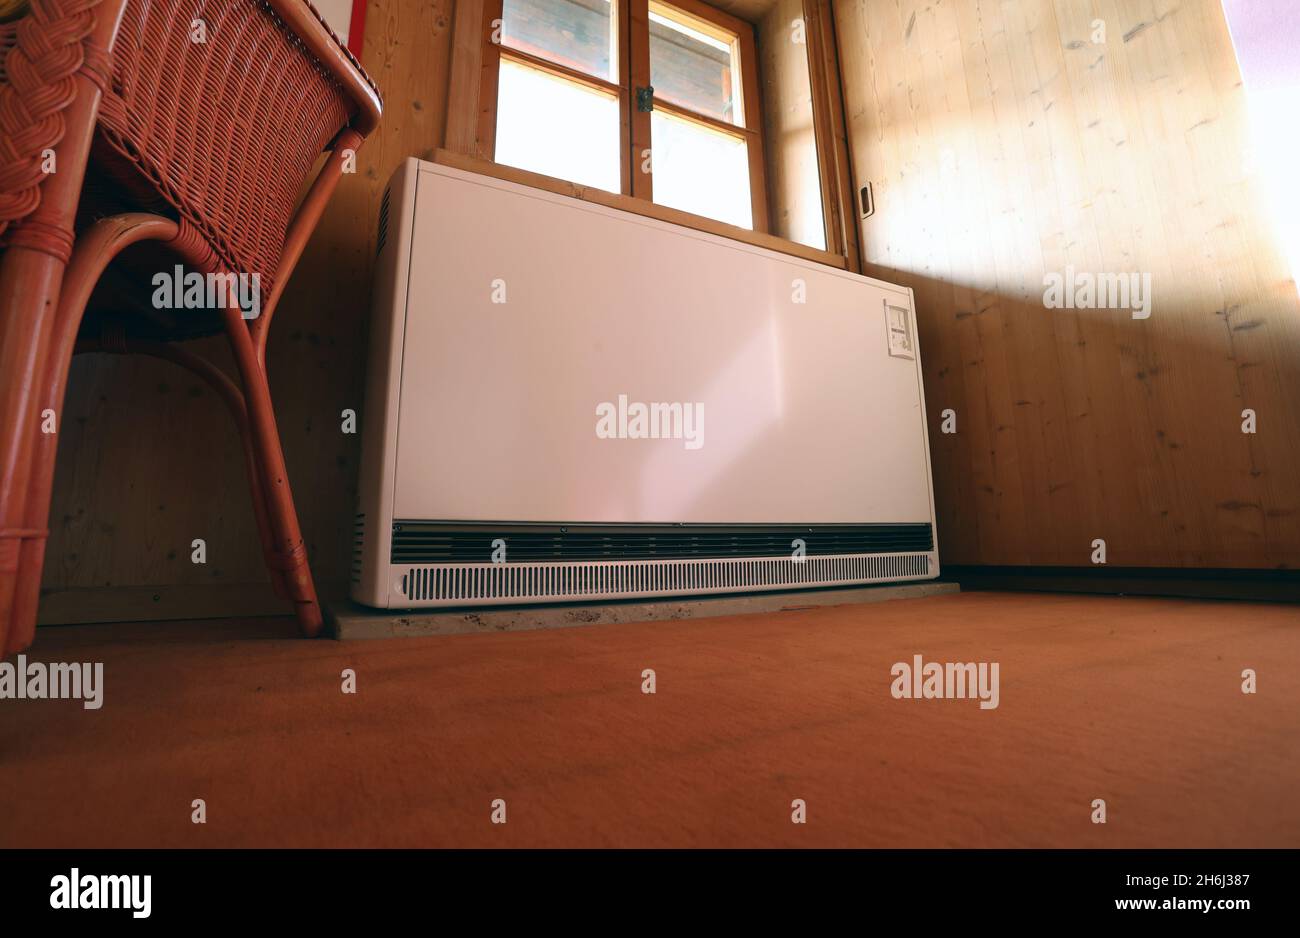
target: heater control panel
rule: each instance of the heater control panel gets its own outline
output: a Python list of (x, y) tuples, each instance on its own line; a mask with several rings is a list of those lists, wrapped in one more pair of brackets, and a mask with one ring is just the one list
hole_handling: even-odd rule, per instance
[(910, 311), (905, 307), (893, 305), (886, 300), (884, 306), (888, 344), (888, 354), (892, 357), (915, 360), (914, 338), (911, 323)]

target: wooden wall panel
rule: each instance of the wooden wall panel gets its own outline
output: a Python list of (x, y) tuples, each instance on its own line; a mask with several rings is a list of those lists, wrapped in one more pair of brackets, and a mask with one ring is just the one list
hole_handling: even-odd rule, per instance
[[(1088, 566), (1094, 538), (1105, 538), (1109, 565), (1268, 568), (1300, 566), (1300, 301), (1270, 216), (1268, 194), (1251, 170), (1244, 93), (1218, 0), (834, 0), (855, 179), (874, 184), (878, 213), (861, 225), (867, 272), (910, 285), (916, 293), (944, 563)], [(1043, 276), (1069, 267), (1081, 272), (1151, 274), (1152, 314), (1142, 321), (1126, 310), (1046, 309)], [(939, 432), (943, 410), (957, 412), (957, 434)], [(1245, 407), (1259, 415), (1256, 435), (1240, 430)]]
[[(68, 591), (157, 586), (170, 613), (184, 607), (195, 615), (223, 614), (222, 595), (229, 595), (238, 611), (250, 610), (249, 584), (264, 584), (268, 609), (284, 609), (270, 595), (253, 519), (236, 432), (218, 400), (196, 378), (168, 364), (138, 357), (82, 356), (74, 364), (63, 424), (44, 589), (61, 594), (44, 605), (65, 621), (82, 615)], [(341, 182), (287, 290), (272, 329), (268, 360), (288, 465), (316, 579), (323, 592), (341, 595), (347, 577), (360, 436), (342, 434), (340, 413), (347, 407), (361, 413), (376, 221), (382, 190), (394, 169), (405, 157), (428, 155), (443, 142), (453, 0), (369, 0), (362, 62), (385, 95), (385, 113), (380, 127), (358, 154), (357, 172)], [(195, 537), (207, 540), (208, 564), (191, 564), (190, 543)], [(224, 339), (203, 340), (202, 351), (222, 353)], [(105, 601), (90, 591), (87, 602)]]
[[(1217, 0), (930, 0), (834, 0), (855, 179), (874, 182), (879, 212), (861, 226), (870, 272), (916, 289), (929, 406), (943, 559), (948, 563), (1087, 565), (1092, 538), (1105, 536), (1112, 566), (1296, 567), (1300, 555), (1300, 303), (1269, 221), (1268, 195), (1250, 171), (1243, 91)], [(208, 615), (256, 608), (263, 569), (233, 428), (216, 398), (187, 373), (148, 359), (89, 355), (76, 361), (65, 411), (45, 584), (62, 619), (85, 618), (71, 595), (111, 588), (145, 609), (153, 586), (171, 617), (181, 608)], [(375, 220), (383, 185), (402, 158), (429, 155), (444, 139), (453, 0), (370, 0), (363, 61), (386, 95), (384, 124), (359, 155), (358, 173), (343, 180), (284, 298), (268, 355), (289, 463), (316, 576), (326, 593), (344, 589), (360, 437), (340, 433), (340, 411), (361, 408)], [(1068, 265), (1082, 271), (1148, 271), (1156, 294), (1151, 319), (1138, 322), (1122, 311), (1044, 310), (1042, 275)], [(208, 565), (190, 564), (190, 542), (207, 540)], [(1239, 433), (1245, 406), (1259, 413), (1259, 433)], [(943, 409), (957, 411), (958, 434), (938, 432)], [(1106, 42), (1090, 41), (1096, 19), (1106, 22)]]

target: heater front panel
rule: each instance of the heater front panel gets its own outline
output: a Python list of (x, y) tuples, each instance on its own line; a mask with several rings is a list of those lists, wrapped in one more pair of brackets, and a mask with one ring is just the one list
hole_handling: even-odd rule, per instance
[(352, 590), (355, 600), (382, 607), (452, 606), (651, 597), (847, 585), (933, 578), (939, 574), (926, 426), (911, 293), (897, 286), (690, 229), (444, 166), (410, 160), (393, 177), (382, 218)]
[(665, 223), (481, 176), (433, 166), (419, 176), (404, 328), (393, 518), (515, 522), (806, 524), (932, 521), (931, 499), (920, 381), (915, 355), (891, 354), (890, 335), (913, 328), (909, 294), (897, 287)]

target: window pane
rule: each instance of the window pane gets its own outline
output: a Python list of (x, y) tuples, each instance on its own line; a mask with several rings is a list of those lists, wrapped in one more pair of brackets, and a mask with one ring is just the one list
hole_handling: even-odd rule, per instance
[(763, 82), (761, 101), (768, 188), (770, 233), (823, 251), (826, 247), (821, 181), (815, 132), (808, 44), (790, 42), (790, 17), (772, 12), (758, 24), (756, 39), (760, 56), (758, 70)]
[(502, 44), (610, 81), (617, 81), (614, 42), (616, 33), (612, 25), (613, 4), (608, 0), (504, 0), (501, 37)]
[(621, 165), (619, 142), (619, 105), (616, 97), (511, 61), (503, 56), (500, 64), (495, 158), (498, 162), (618, 193), (620, 189)]
[(721, 119), (743, 126), (743, 115), (739, 104), (740, 70), (733, 56), (733, 38), (708, 24), (693, 20), (663, 5), (652, 3), (650, 7), (650, 39), (651, 82), (657, 97), (704, 115)]
[(743, 227), (752, 228), (751, 196), (747, 146), (743, 139), (661, 111), (652, 112), (653, 192), (655, 202)]

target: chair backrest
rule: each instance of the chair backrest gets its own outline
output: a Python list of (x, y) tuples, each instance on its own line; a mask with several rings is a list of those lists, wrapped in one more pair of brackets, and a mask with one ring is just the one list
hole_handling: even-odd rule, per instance
[[(110, 56), (109, 79), (98, 113), (96, 161), (139, 206), (156, 210), (167, 206), (203, 239), (211, 254), (209, 268), (260, 274), (263, 290), (271, 290), (279, 272), (282, 246), (302, 187), (319, 155), (347, 127), (364, 137), (378, 122), (381, 105), (377, 89), (306, 0), (208, 0), (196, 15), (193, 0), (126, 0)], [(0, 25), (0, 229), (30, 214), (39, 203), (42, 172), (38, 155), (57, 142), (59, 114), (71, 93), (71, 75), (81, 66), (95, 14), (116, 16), (121, 1), (81, 0), (31, 0), (31, 11), (15, 22)], [(46, 115), (37, 128), (8, 126), (7, 117), (33, 113)]]
[[(260, 275), (263, 290), (271, 290), (278, 274), (282, 245), (304, 183), (318, 158), (344, 128), (357, 124), (372, 128), (378, 105), (377, 91), (304, 0), (212, 0), (202, 6), (201, 19), (192, 19), (193, 0), (128, 0), (112, 53), (111, 80), (100, 108), (98, 158), (119, 181), (147, 196), (152, 189), (204, 238), (213, 255), (212, 268)], [(286, 20), (281, 10), (304, 14)]]

